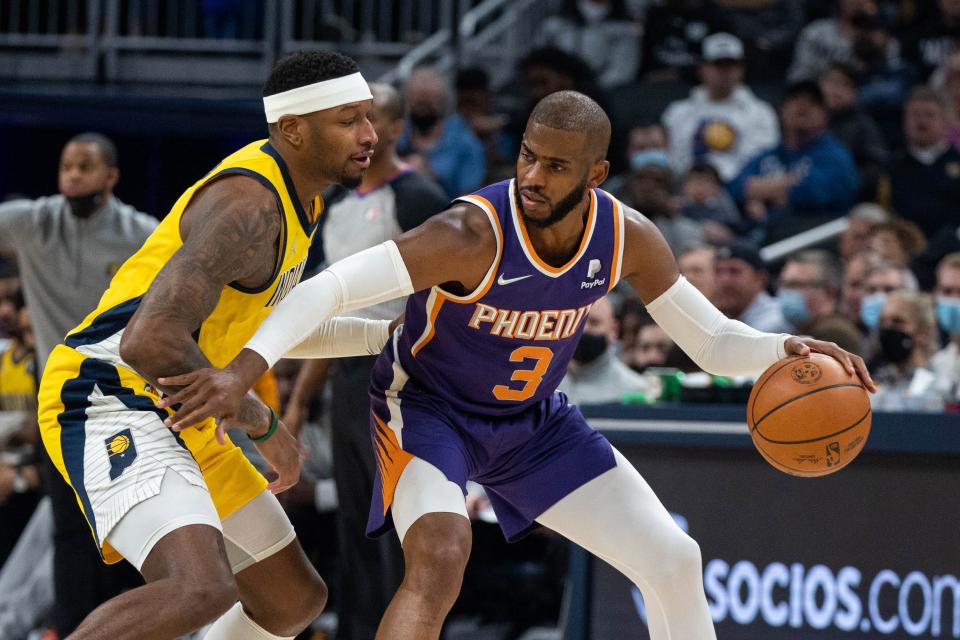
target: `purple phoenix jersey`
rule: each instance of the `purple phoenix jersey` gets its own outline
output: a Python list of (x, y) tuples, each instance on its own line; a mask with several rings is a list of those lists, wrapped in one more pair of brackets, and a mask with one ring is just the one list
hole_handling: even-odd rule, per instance
[(408, 462), (415, 456), (431, 464), (463, 489), (470, 478), (484, 485), (507, 538), (514, 541), (536, 526), (535, 519), (561, 498), (617, 464), (610, 445), (556, 389), (579, 340), (591, 306), (615, 285), (621, 274), (624, 226), (622, 206), (606, 192), (592, 189), (584, 235), (576, 254), (562, 267), (552, 267), (537, 256), (518, 210), (515, 180), (494, 184), (460, 199), (484, 210), (497, 236), (497, 256), (477, 289), (468, 296), (455, 296), (437, 287), (409, 296), (404, 323), (378, 358), (371, 377), (371, 431), (378, 467), (367, 532), (376, 536), (391, 528), (390, 509), (395, 488)]
[(495, 416), (514, 414), (550, 396), (562, 380), (579, 339), (592, 304), (607, 293), (618, 281), (623, 247), (623, 214), (620, 204), (602, 190), (592, 190), (584, 235), (577, 253), (562, 267), (551, 267), (537, 256), (518, 210), (515, 180), (496, 183), (460, 199), (480, 207), (487, 215), (497, 234), (498, 254), (480, 287), (471, 296), (457, 297), (436, 287), (413, 295), (407, 301), (403, 332), (396, 347), (400, 365), (413, 379), (460, 410)]

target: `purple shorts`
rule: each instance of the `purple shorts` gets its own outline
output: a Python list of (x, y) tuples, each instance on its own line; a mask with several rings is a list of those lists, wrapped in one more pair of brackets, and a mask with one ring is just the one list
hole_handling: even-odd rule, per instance
[(393, 363), (392, 349), (386, 349), (379, 357), (371, 378), (371, 434), (378, 465), (367, 529), (367, 536), (376, 537), (394, 528), (390, 511), (396, 485), (405, 466), (414, 457), (421, 458), (439, 469), (466, 493), (466, 482), (471, 479), (485, 487), (507, 541), (514, 542), (539, 526), (534, 520), (569, 493), (617, 465), (611, 445), (601, 434), (589, 426), (579, 410), (561, 393), (555, 393), (543, 401), (515, 415), (492, 417), (458, 411), (442, 398), (422, 388)]

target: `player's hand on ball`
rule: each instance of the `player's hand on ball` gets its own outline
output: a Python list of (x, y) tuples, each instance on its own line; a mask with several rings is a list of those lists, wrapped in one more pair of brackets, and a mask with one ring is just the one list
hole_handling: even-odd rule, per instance
[(267, 487), (273, 494), (278, 494), (296, 485), (299, 481), (301, 465), (304, 458), (304, 452), (297, 440), (281, 420), (278, 425), (273, 435), (266, 440), (261, 442), (254, 441), (256, 448), (278, 475)]
[(846, 351), (834, 343), (810, 338), (803, 338), (794, 336), (787, 339), (785, 349), (787, 356), (807, 356), (812, 352), (818, 352), (832, 357), (839, 361), (848, 373), (859, 377), (868, 391), (875, 393), (877, 389), (862, 358), (859, 356)]
[(161, 378), (157, 381), (163, 386), (180, 386), (184, 387), (156, 402), (160, 409), (180, 404), (177, 413), (165, 420), (166, 426), (177, 432), (196, 424), (212, 416), (219, 424), (235, 421), (239, 410), (248, 389), (247, 383), (230, 369), (204, 368), (189, 373)]

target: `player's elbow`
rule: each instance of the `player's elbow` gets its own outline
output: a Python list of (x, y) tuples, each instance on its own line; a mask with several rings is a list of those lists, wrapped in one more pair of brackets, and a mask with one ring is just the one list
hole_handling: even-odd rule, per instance
[(159, 340), (159, 336), (147, 337), (149, 332), (138, 323), (131, 322), (122, 334), (119, 347), (119, 354), (121, 359), (128, 367), (150, 378), (151, 370), (161, 364), (162, 353), (158, 353), (156, 346)]

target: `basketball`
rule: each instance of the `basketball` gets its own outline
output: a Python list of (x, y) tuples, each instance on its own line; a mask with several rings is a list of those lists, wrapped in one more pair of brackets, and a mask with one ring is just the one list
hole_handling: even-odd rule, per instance
[(837, 471), (851, 462), (861, 451), (868, 437), (871, 423), (871, 409), (868, 394), (857, 375), (846, 372), (841, 363), (829, 356), (814, 353), (805, 357), (792, 357), (777, 362), (763, 373), (754, 386), (748, 401), (747, 419), (753, 443), (764, 458), (774, 467), (782, 472), (801, 477), (823, 476)]

